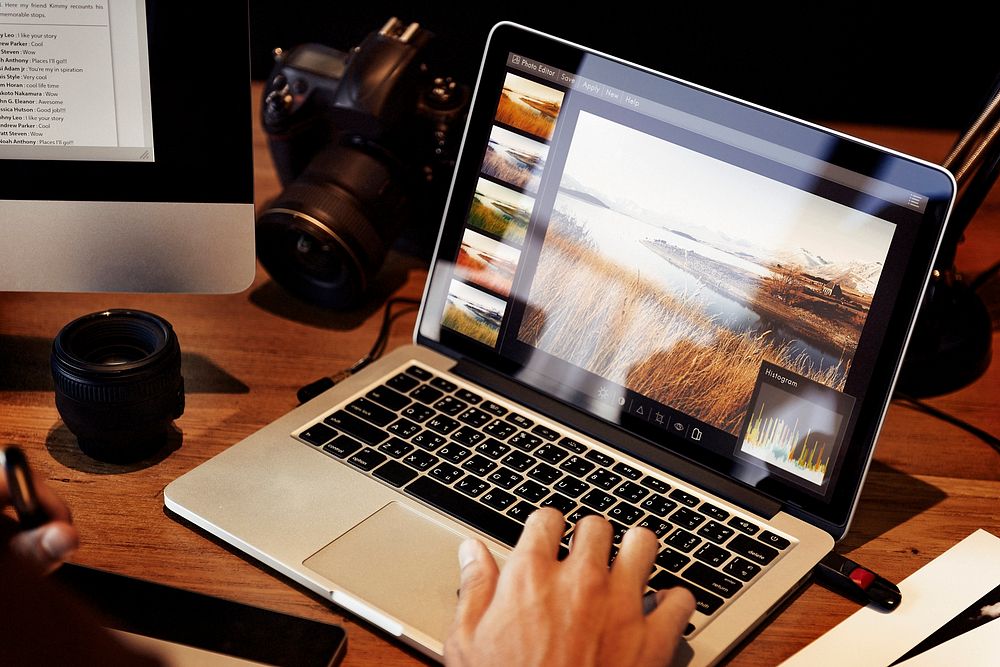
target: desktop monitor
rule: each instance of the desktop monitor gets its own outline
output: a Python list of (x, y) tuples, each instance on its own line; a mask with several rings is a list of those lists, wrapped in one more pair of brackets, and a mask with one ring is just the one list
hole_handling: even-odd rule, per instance
[(219, 0), (209, 3), (183, 3), (160, 0), (107, 0), (82, 3), (2, 3), (0, 10), (0, 291), (236, 292), (249, 286), (255, 272), (248, 20), (247, 0)]

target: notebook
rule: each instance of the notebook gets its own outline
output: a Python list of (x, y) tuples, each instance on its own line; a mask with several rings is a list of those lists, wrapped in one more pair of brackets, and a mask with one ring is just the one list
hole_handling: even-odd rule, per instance
[(516, 25), (502, 22), (490, 33), (411, 346), (405, 346), (174, 481), (164, 492), (167, 509), (438, 660), (456, 601), (458, 544), (469, 535), (485, 540), (501, 566), (531, 510), (555, 506), (567, 519), (564, 554), (578, 519), (596, 512), (612, 521), (616, 543), (630, 526), (644, 525), (662, 540), (650, 589), (685, 585), (699, 601), (674, 662), (698, 666), (717, 662), (803, 582), (814, 566), (848, 530), (953, 196), (955, 180), (941, 168)]

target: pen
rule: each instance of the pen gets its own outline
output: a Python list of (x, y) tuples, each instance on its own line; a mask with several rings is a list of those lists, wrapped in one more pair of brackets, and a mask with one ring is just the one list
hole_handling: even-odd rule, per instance
[(871, 604), (884, 611), (890, 612), (896, 609), (901, 601), (901, 593), (894, 584), (859, 564), (831, 550), (817, 565), (814, 571), (818, 579), (833, 590), (861, 604)]
[(21, 449), (12, 444), (0, 449), (0, 467), (3, 468), (12, 502), (21, 530), (30, 530), (48, 522), (50, 518), (40, 502), (34, 488), (31, 471), (28, 465), (27, 459)]

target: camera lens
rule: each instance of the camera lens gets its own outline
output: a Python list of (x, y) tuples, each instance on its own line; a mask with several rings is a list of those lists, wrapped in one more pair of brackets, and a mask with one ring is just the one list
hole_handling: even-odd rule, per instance
[(327, 307), (344, 308), (356, 305), (368, 289), (400, 230), (407, 211), (407, 198), (389, 166), (390, 160), (368, 154), (361, 145), (333, 145), (321, 151), (298, 178), (290, 184), (257, 219), (257, 257), (274, 280), (296, 296)]
[(83, 316), (69, 323), (58, 333), (53, 342), (51, 366), (55, 387), (56, 406), (65, 424), (76, 437), (82, 450), (94, 459), (119, 463), (142, 460), (164, 445), (170, 423), (184, 412), (184, 396), (179, 343), (169, 322), (153, 314), (135, 310), (109, 310)]

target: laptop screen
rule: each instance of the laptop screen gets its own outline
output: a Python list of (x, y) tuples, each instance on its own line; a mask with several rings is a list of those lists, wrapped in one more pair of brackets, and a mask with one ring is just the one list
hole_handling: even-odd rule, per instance
[(931, 167), (690, 85), (504, 25), (495, 31), (484, 63), (420, 325), (421, 340), (504, 371), (514, 379), (639, 436), (835, 522), (844, 518), (863, 476), (915, 304), (926, 277), (951, 194), (950, 178)]

